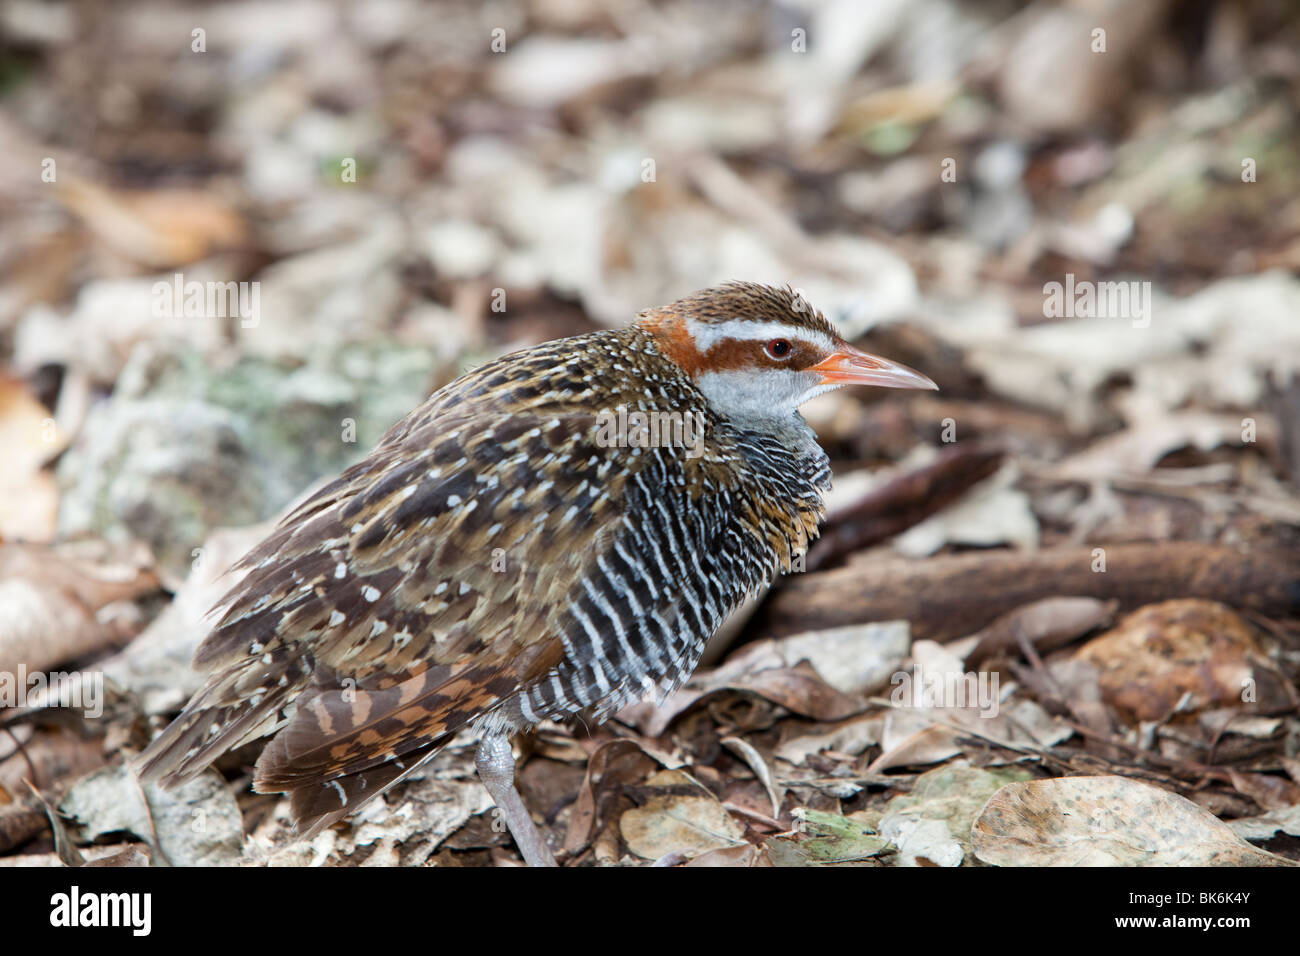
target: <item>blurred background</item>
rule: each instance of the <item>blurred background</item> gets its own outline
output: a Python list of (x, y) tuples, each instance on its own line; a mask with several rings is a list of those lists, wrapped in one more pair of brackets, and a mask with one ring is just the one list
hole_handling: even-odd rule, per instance
[[(1092, 752), (1111, 733), (1168, 761), (1214, 762), (1220, 724), (1180, 731), (1177, 745), (1139, 728), (1173, 713), (1240, 707), (1267, 713), (1232, 780), (1215, 776), (1216, 814), (1245, 817), (1300, 803), (1297, 693), (1300, 542), (1300, 9), (1290, 0), (785, 0), (527, 0), (523, 2), (0, 2), (0, 669), (101, 666), (124, 694), (119, 729), (67, 765), (94, 770), (196, 686), (186, 664), (221, 572), (303, 490), (362, 456), (390, 424), (470, 366), (541, 340), (629, 323), (637, 312), (729, 278), (793, 285), (859, 344), (930, 374), (939, 393), (834, 392), (806, 408), (836, 467), (832, 528), (808, 569), (734, 624), (715, 651), (810, 630), (905, 619), (910, 640), (958, 640), (1037, 600), (1084, 595), (1096, 602), (1062, 639), (1057, 607), (1043, 655), (1142, 608), (1149, 616), (1092, 654), (1105, 680), (1051, 687), (1024, 657), (1023, 695), (1092, 729), (1069, 744)], [(1194, 644), (1123, 670), (1142, 636), (1177, 633)], [(1242, 703), (1238, 677), (1263, 666), (1273, 697)], [(847, 756), (882, 773), (880, 739)], [(1096, 688), (1110, 710), (1070, 710)]]

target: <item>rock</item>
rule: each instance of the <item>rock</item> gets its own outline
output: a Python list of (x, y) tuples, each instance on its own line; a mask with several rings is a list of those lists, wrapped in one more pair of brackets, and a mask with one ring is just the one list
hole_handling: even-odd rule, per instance
[(143, 344), (132, 354), (113, 398), (93, 409), (84, 429), (60, 463), (58, 474), (63, 490), (58, 523), (62, 535), (93, 534), (113, 540), (141, 538), (152, 546), (166, 571), (181, 574), (187, 571), (194, 553), (214, 527), (249, 524), (271, 517), (316, 479), (336, 473), (363, 456), (388, 427), (424, 399), (433, 386), (435, 360), (427, 350), (379, 342), (321, 350), (303, 365), (250, 356), (222, 369), (211, 368), (196, 352), (180, 347)]

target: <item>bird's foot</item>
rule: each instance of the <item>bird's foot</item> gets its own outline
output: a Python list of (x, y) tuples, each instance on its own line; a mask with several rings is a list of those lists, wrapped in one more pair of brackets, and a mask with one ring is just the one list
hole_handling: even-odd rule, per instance
[(559, 866), (544, 837), (535, 825), (514, 784), (515, 763), (509, 740), (504, 736), (485, 736), (480, 743), (476, 756), (476, 766), (479, 777), (492, 798), (524, 859), (529, 866)]

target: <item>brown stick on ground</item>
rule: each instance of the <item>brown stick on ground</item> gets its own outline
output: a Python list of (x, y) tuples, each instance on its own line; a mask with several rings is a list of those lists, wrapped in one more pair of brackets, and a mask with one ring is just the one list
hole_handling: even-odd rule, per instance
[(970, 634), (1020, 605), (1049, 596), (1065, 594), (1118, 600), (1124, 610), (1169, 598), (1200, 597), (1272, 615), (1300, 615), (1300, 549), (1267, 546), (1237, 547), (1197, 542), (1168, 542), (1156, 544), (1124, 544), (1105, 547), (1106, 572), (1094, 571), (1094, 548), (1073, 548), (1031, 553), (994, 551), (935, 557), (921, 562), (896, 557), (835, 570), (791, 576), (766, 602), (752, 626), (764, 636), (780, 636), (807, 630), (889, 619), (909, 619), (915, 637), (944, 641)]
[(984, 446), (958, 445), (947, 449), (933, 462), (900, 475), (873, 489), (853, 505), (832, 516), (822, 537), (811, 549), (806, 559), (806, 570), (811, 571), (833, 566), (845, 555), (887, 539), (926, 519), (960, 497), (974, 485), (996, 472), (1004, 455), (1003, 450)]

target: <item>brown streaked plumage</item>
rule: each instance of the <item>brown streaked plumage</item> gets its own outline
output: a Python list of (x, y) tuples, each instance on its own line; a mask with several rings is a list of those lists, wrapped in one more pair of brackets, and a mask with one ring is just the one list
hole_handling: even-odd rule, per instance
[[(219, 619), (196, 653), (195, 665), (210, 674), (205, 686), (141, 757), (141, 775), (173, 783), (198, 773), (225, 750), (274, 732), (256, 765), (255, 789), (288, 792), (294, 819), (306, 835), (337, 821), (413, 770), (463, 727), (476, 724), (483, 736), (479, 768), (529, 862), (552, 862), (510, 786), (507, 737), (543, 718), (582, 713), (601, 719), (649, 692), (666, 695), (690, 675), (709, 636), (745, 597), (794, 564), (817, 535), (830, 475), (826, 457), (795, 407), (811, 395), (848, 382), (933, 388), (923, 376), (848, 347), (825, 319), (787, 290), (732, 283), (644, 313), (633, 327), (555, 341), (490, 362), (439, 391), (389, 431), (370, 454), (300, 506), (238, 564), (249, 572), (224, 598)], [(610, 441), (604, 427), (618, 408), (702, 424), (698, 443)]]

